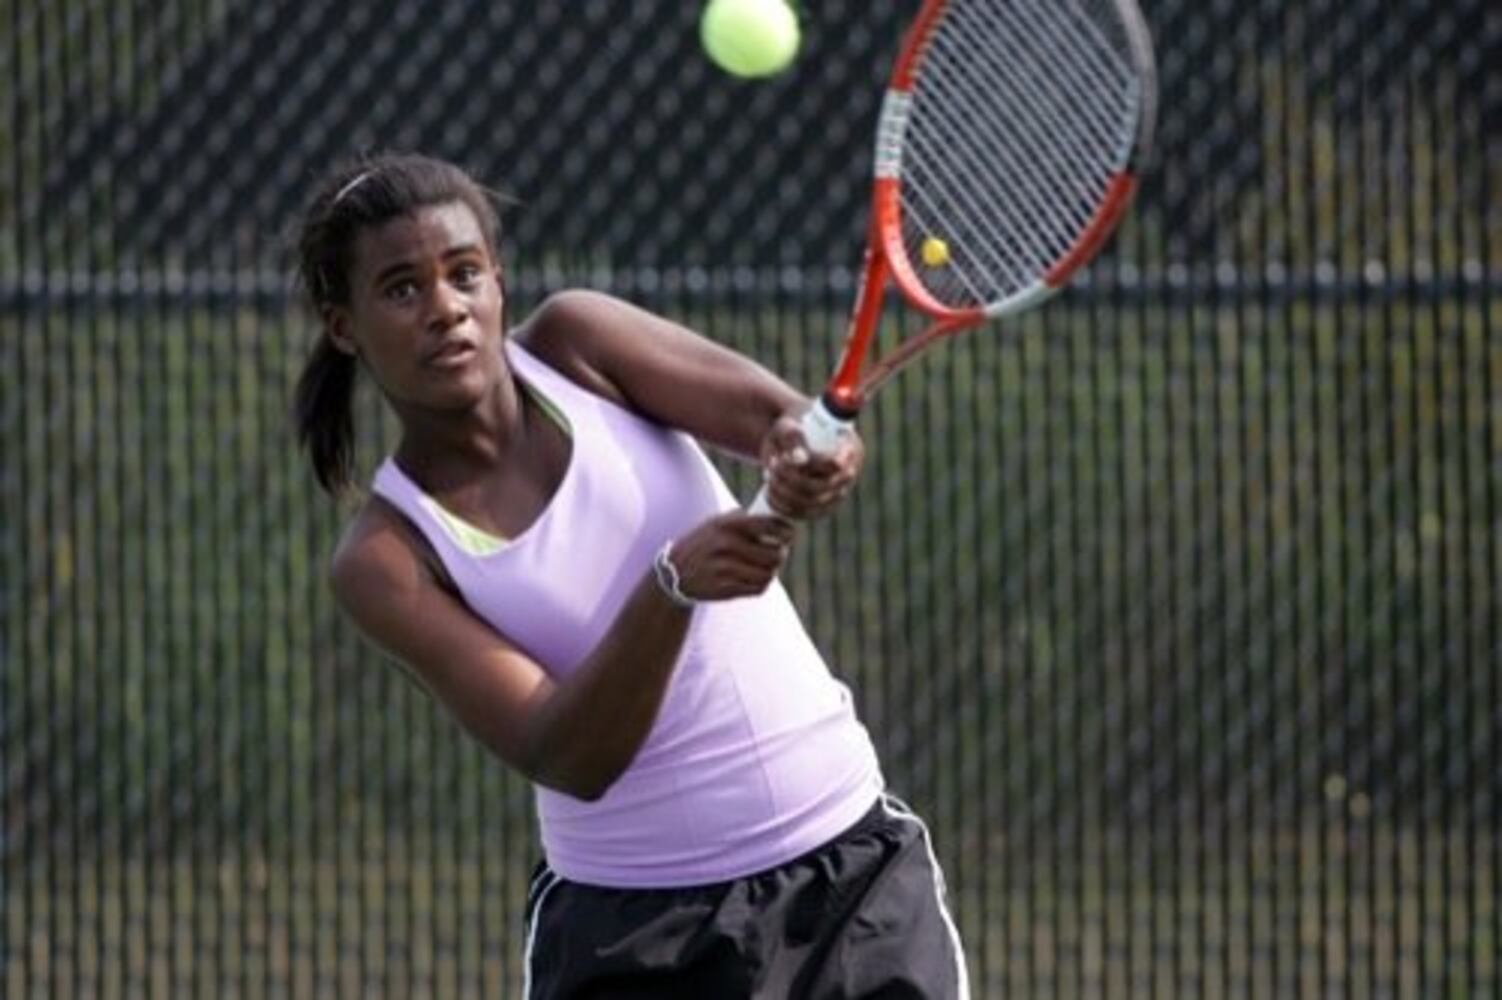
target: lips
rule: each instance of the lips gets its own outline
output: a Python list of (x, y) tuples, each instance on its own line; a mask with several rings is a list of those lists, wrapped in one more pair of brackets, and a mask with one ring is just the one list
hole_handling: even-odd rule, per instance
[(467, 339), (457, 338), (446, 341), (427, 354), (424, 359), (425, 363), (431, 366), (441, 368), (450, 368), (464, 365), (478, 353), (478, 345)]

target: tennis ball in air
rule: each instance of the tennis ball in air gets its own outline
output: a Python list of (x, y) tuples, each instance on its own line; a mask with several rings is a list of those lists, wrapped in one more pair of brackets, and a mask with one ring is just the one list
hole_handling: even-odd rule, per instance
[(792, 62), (800, 44), (800, 30), (795, 12), (785, 0), (710, 0), (703, 11), (700, 23), (701, 41), (710, 58), (727, 73), (744, 78), (766, 77), (780, 72)]
[(937, 237), (929, 236), (922, 243), (920, 251), (922, 262), (929, 267), (939, 267), (948, 263), (950, 259), (949, 247), (945, 241)]

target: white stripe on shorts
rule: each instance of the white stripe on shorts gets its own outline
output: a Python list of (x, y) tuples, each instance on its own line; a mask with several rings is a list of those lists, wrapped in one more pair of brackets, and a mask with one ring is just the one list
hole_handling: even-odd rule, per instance
[(535, 898), (535, 902), (531, 906), (523, 957), (523, 968), (524, 980), (522, 994), (523, 1000), (530, 1000), (533, 987), (533, 973), (532, 969), (534, 946), (542, 909), (548, 894), (564, 880), (549, 868), (545, 868), (539, 874), (529, 895), (529, 902)]
[(946, 891), (942, 872), (935, 854), (927, 826), (908, 806), (895, 796), (884, 792), (881, 797), (882, 806), (889, 816), (914, 823), (918, 826), (934, 877), (934, 885), (939, 911), (951, 938), (954, 948), (957, 979), (959, 986), (959, 1000), (970, 1000), (970, 994), (967, 965), (960, 936), (945, 903)]

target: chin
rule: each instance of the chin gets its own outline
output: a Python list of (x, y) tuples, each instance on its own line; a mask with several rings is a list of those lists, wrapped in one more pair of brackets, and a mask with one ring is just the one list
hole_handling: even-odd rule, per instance
[(445, 411), (462, 412), (473, 410), (493, 394), (494, 379), (469, 377), (437, 389), (430, 394), (426, 404), (432, 409)]

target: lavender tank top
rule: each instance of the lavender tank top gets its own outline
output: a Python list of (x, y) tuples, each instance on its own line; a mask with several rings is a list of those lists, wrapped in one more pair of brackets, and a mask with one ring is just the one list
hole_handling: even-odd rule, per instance
[[(549, 865), (567, 880), (612, 887), (677, 887), (727, 880), (777, 866), (820, 846), (857, 821), (878, 797), (883, 783), (871, 740), (854, 713), (849, 689), (832, 676), (779, 582), (760, 596), (698, 605), (658, 719), (632, 764), (598, 802), (586, 802), (539, 786), (536, 793), (542, 840)], [(662, 543), (739, 504), (697, 444), (688, 435), (651, 423), (576, 384), (509, 340), (505, 350), (513, 371), (559, 412), (571, 431), (572, 451), (564, 478), (542, 515), (520, 535), (486, 556), (464, 548), (447, 515), (388, 457), (375, 475), (373, 489), (403, 512), (429, 540), (471, 609), (560, 680), (567, 677), (599, 642)]]

